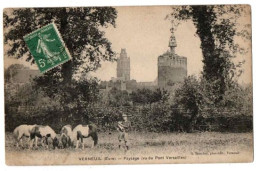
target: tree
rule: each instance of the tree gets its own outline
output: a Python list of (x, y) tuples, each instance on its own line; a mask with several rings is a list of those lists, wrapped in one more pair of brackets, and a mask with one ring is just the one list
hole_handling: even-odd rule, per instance
[(85, 8), (79, 7), (81, 8), (30, 8), (8, 9), (4, 12), (4, 26), (5, 30), (4, 39), (5, 44), (8, 44), (10, 47), (7, 53), (10, 56), (14, 56), (18, 58), (25, 56), (28, 62), (35, 63), (22, 37), (30, 33), (35, 30), (52, 22), (56, 24), (59, 31), (73, 59), (45, 73), (41, 76), (35, 79), (38, 87), (43, 89), (48, 96), (52, 98), (59, 95), (62, 105), (69, 103), (74, 93), (73, 88), (77, 76), (95, 70), (99, 67), (102, 60), (111, 61), (115, 60), (115, 54), (111, 48), (111, 44), (107, 38), (106, 40), (104, 31), (101, 31), (101, 27), (107, 27), (111, 25), (115, 27), (115, 20), (117, 16), (117, 11), (111, 7), (89, 7)]
[(35, 62), (30, 53), (28, 53), (28, 49), (23, 39), (24, 36), (39, 28), (52, 22), (56, 24), (61, 35), (72, 56), (72, 60), (44, 74), (39, 81), (43, 84), (42, 79), (49, 85), (49, 80), (55, 79), (57, 81), (61, 81), (64, 83), (70, 83), (73, 77), (78, 71), (87, 72), (97, 69), (100, 65), (101, 60), (114, 60), (114, 53), (111, 48), (111, 44), (104, 36), (104, 32), (99, 29), (102, 27), (107, 27), (110, 25), (115, 26), (115, 20), (117, 16), (117, 12), (114, 8), (108, 7), (99, 8), (97, 7), (90, 7), (86, 8), (23, 8), (5, 11), (4, 14), (4, 26), (7, 31), (5, 34), (5, 43), (10, 45), (10, 48), (7, 54), (19, 58), (23, 57), (25, 54), (27, 57), (27, 61)]
[(250, 34), (249, 32), (250, 26), (244, 24), (244, 29), (239, 30), (237, 24), (238, 18), (246, 14), (249, 16), (248, 10), (248, 6), (234, 5), (214, 5), (206, 6), (182, 6), (175, 8), (173, 8), (173, 12), (168, 16), (176, 26), (181, 23), (180, 21), (192, 20), (197, 30), (196, 33), (199, 37), (201, 41), (201, 46), (203, 57), (203, 62), (204, 64), (202, 73), (205, 80), (206, 80), (210, 83), (215, 85), (213, 90), (215, 91), (217, 96), (215, 100), (216, 103), (220, 102), (223, 98), (224, 94), (228, 87), (232, 85), (235, 75), (239, 76), (241, 73), (240, 67), (243, 62), (237, 64), (233, 63), (232, 58), (235, 58), (238, 53), (245, 53), (246, 51), (244, 48), (235, 43), (234, 39), (237, 35), (245, 39), (250, 39)]
[(150, 104), (151, 103), (160, 102), (160, 101), (164, 103), (165, 102), (169, 99), (169, 92), (168, 94), (167, 90), (162, 89), (158, 88), (155, 90), (154, 90), (151, 96)]
[[(198, 115), (201, 109), (205, 103), (205, 96), (199, 80), (195, 77), (193, 76), (188, 76), (184, 81), (181, 86), (177, 89), (176, 88), (174, 99), (175, 97), (175, 102), (174, 107), (177, 108), (181, 109), (185, 109), (185, 113), (187, 112), (189, 116), (188, 122), (186, 123), (190, 124), (186, 126), (188, 126), (187, 131), (191, 131), (193, 122), (196, 122), (196, 118)], [(178, 122), (182, 122), (183, 118)]]
[(149, 104), (151, 108), (152, 103), (161, 102), (166, 102), (169, 98), (169, 94), (166, 90), (162, 90), (158, 88), (159, 89), (153, 90), (145, 88), (141, 88), (143, 89), (138, 89), (134, 91), (130, 94), (131, 99), (134, 104), (140, 104), (144, 105)]
[(123, 90), (118, 90), (118, 89), (114, 87), (109, 91), (108, 96), (108, 103), (112, 106), (116, 107), (123, 106), (129, 106), (130, 104), (130, 100), (129, 93), (125, 90), (121, 91)]
[(188, 111), (190, 111), (191, 117), (192, 118), (196, 117), (203, 103), (203, 93), (202, 93), (199, 80), (195, 79), (197, 78), (193, 76), (188, 76), (184, 81), (180, 88), (178, 88), (175, 92), (175, 102), (180, 106), (178, 107), (183, 108), (187, 110)]
[[(222, 102), (222, 105), (225, 110), (234, 111), (235, 111), (235, 114), (240, 115), (242, 115), (251, 116), (253, 113), (253, 98), (252, 85), (240, 86), (242, 85), (236, 84), (233, 89), (228, 89), (225, 94), (224, 98)], [(234, 114), (234, 113), (230, 112), (230, 115)]]
[(143, 89), (137, 89), (137, 90), (132, 92), (131, 94), (131, 98), (134, 104), (135, 104), (135, 103), (144, 105), (146, 104), (150, 104), (152, 99), (152, 90), (145, 88), (141, 88)]

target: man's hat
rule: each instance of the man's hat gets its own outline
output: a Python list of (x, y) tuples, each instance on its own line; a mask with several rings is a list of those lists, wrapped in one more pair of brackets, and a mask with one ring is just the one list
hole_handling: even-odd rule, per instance
[(134, 115), (122, 113), (122, 117), (132, 117)]

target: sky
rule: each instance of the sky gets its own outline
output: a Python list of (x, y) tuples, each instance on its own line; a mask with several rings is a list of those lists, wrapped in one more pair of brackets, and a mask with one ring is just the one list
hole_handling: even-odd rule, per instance
[[(154, 81), (157, 77), (157, 58), (169, 49), (168, 45), (171, 32), (170, 33), (171, 23), (169, 20), (165, 20), (166, 15), (171, 12), (171, 7), (168, 6), (164, 7), (160, 7), (118, 7), (118, 17), (116, 21), (116, 28), (110, 28), (105, 30), (106, 36), (112, 43), (112, 48), (119, 54), (122, 48), (126, 48), (127, 53), (131, 60), (130, 65), (131, 70), (130, 74), (132, 79), (139, 81)], [(192, 22), (186, 22), (179, 26), (175, 33), (177, 43), (176, 52), (178, 55), (187, 57), (188, 61), (188, 74), (193, 74), (198, 75), (202, 69), (202, 56), (199, 39), (195, 35), (195, 28)], [(116, 77), (116, 63), (104, 62), (95, 75), (103, 80), (110, 80), (111, 77)], [(193, 67), (195, 63), (196, 67)]]
[[(171, 23), (169, 20), (164, 20), (167, 14), (171, 13), (171, 6), (158, 6), (142, 7), (116, 7), (118, 14), (116, 21), (116, 27), (110, 27), (103, 29), (105, 32), (105, 36), (112, 44), (112, 48), (116, 53), (118, 58), (121, 48), (125, 48), (127, 53), (130, 58), (130, 69), (131, 67), (130, 77), (140, 82), (153, 81), (157, 79), (157, 62), (158, 56), (163, 54), (169, 49), (168, 45), (171, 32), (170, 33)], [(196, 29), (191, 20), (186, 22), (183, 22), (176, 28), (175, 35), (177, 43), (176, 54), (187, 57), (188, 64), (188, 75), (194, 75), (199, 76), (202, 70), (203, 65), (202, 60), (202, 55), (199, 38), (196, 34)], [(113, 77), (116, 77), (116, 62), (102, 62), (100, 67), (95, 73), (91, 73), (91, 75), (96, 76), (102, 80), (109, 80)], [(239, 78), (239, 82), (246, 83), (251, 83), (251, 53), (249, 53), (245, 56), (239, 56), (235, 61), (241, 61), (245, 58), (246, 62), (244, 65), (244, 74)], [(32, 68), (37, 68), (36, 66), (24, 61), (24, 59), (16, 60), (18, 59), (11, 59), (5, 55), (5, 67), (13, 63), (22, 63)], [(245, 20), (241, 20), (241, 23), (245, 23)], [(246, 46), (250, 46), (251, 45), (246, 44)]]
[[(118, 15), (116, 22), (116, 28), (109, 28), (105, 30), (106, 34), (105, 35), (112, 43), (112, 48), (118, 53), (120, 53), (121, 48), (126, 48), (127, 53), (131, 60), (130, 69), (131, 67), (130, 77), (140, 82), (153, 81), (157, 78), (157, 58), (169, 49), (168, 45), (171, 32), (170, 33), (171, 23), (169, 20), (165, 20), (166, 15), (171, 13), (171, 6), (151, 6), (149, 7), (117, 7)], [(196, 33), (196, 29), (192, 21), (187, 21), (181, 23), (176, 29), (175, 33), (176, 41), (177, 41), (176, 54), (187, 57), (188, 64), (188, 75), (193, 75), (200, 76), (203, 67), (202, 58), (202, 52), (200, 46), (200, 40)], [(235, 63), (244, 60), (246, 61), (243, 67), (244, 72), (238, 81), (247, 84), (252, 82), (251, 75), (252, 70), (251, 63), (251, 52), (244, 56), (239, 55), (234, 61)], [(104, 62), (101, 68), (98, 69), (94, 75), (103, 80), (109, 80), (113, 77), (116, 77), (116, 63)], [(248, 16), (239, 21), (241, 26), (249, 21)], [(237, 40), (246, 47), (252, 46), (250, 44)]]

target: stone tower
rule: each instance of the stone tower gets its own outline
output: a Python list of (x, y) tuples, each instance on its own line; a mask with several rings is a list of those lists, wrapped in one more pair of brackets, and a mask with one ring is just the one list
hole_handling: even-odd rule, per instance
[(130, 59), (131, 58), (127, 57), (126, 49), (121, 49), (121, 51), (119, 59), (117, 61), (117, 76), (118, 80), (127, 81), (131, 80), (130, 79)]
[(180, 56), (175, 53), (175, 47), (177, 46), (176, 39), (174, 35), (174, 29), (173, 26), (170, 30), (171, 32), (171, 36), (169, 42), (169, 44), (170, 50), (169, 50), (163, 54), (158, 57), (158, 86), (160, 87), (164, 87), (171, 86), (176, 83), (183, 81), (185, 79), (183, 78), (187, 76), (187, 58), (185, 57)]

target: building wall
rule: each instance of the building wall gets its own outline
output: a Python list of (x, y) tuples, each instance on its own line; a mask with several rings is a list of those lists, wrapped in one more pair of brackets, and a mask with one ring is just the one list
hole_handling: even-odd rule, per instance
[(181, 82), (182, 82), (187, 75), (187, 59), (186, 57), (182, 57), (170, 52), (166, 52), (166, 53), (158, 57), (158, 86), (160, 87), (164, 87), (171, 86), (176, 83)]

